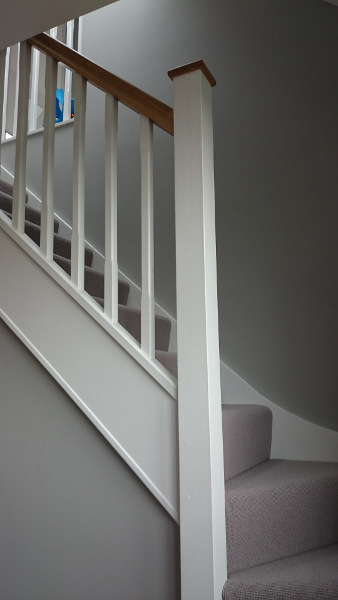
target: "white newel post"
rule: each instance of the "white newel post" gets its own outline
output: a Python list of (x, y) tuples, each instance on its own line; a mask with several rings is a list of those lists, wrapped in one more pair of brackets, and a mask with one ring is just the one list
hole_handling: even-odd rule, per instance
[(226, 567), (225, 510), (224, 490), (218, 318), (216, 258), (212, 102), (211, 86), (216, 82), (203, 62), (199, 62), (168, 72), (174, 84), (175, 193), (176, 217), (177, 322), (178, 340), (178, 400), (180, 479), (181, 577), (182, 600), (220, 600), (223, 585), (227, 576)]

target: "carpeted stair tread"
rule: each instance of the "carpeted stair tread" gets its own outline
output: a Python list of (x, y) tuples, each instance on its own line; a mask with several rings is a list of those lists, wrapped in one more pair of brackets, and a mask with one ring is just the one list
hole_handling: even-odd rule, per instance
[(224, 478), (227, 480), (269, 459), (271, 450), (272, 426), (272, 413), (270, 409), (261, 405), (237, 405), (222, 405), (222, 422), (224, 457)]
[[(141, 344), (141, 310), (119, 305), (118, 310), (118, 322)], [(165, 317), (161, 317), (155, 314), (155, 346), (156, 350), (161, 351), (165, 354), (167, 354), (170, 340), (171, 324), (170, 320)], [(104, 304), (104, 300), (102, 298), (94, 297), (94, 298), (103, 308)]]
[[(54, 234), (54, 243), (53, 247), (54, 253), (70, 260), (71, 256), (71, 241), (58, 234)], [(40, 235), (41, 231), (40, 227), (32, 223), (25, 221), (25, 232), (39, 247), (40, 243)], [(89, 248), (85, 247), (85, 265), (89, 267), (91, 266), (93, 259), (93, 251)]]
[[(126, 330), (130, 332), (137, 341), (141, 344), (141, 311), (137, 309), (133, 309), (126, 306), (119, 306), (118, 313), (118, 318), (119, 322)], [(155, 315), (155, 348), (158, 350), (167, 352), (168, 350), (170, 339), (171, 323), (168, 318)]]
[(301, 553), (338, 542), (338, 463), (332, 463), (280, 460), (269, 460), (227, 481), (225, 485), (227, 526), (228, 573), (233, 572)]
[[(5, 179), (0, 178), (0, 192), (3, 192), (8, 195), (12, 197), (13, 197), (13, 185), (4, 180)], [(28, 201), (28, 193), (26, 192), (25, 199), (26, 204)]]
[[(125, 306), (119, 305), (118, 308), (118, 322), (141, 344), (141, 314), (140, 310)], [(169, 319), (155, 315), (155, 349), (161, 351), (166, 355), (169, 345), (170, 339), (171, 323)], [(104, 308), (104, 298), (93, 297), (95, 301), (99, 303)]]
[[(95, 290), (93, 295), (90, 290), (95, 289), (95, 283), (97, 282), (97, 287), (98, 297), (103, 291), (104, 286), (103, 279), (103, 275), (94, 269), (90, 267), (85, 266), (85, 284), (84, 282), (85, 291), (94, 297), (94, 299), (98, 301), (100, 298), (96, 297)], [(119, 279), (118, 282), (118, 303), (122, 305), (126, 305), (128, 300), (129, 290), (129, 284), (124, 281)], [(54, 254), (54, 260), (70, 277), (71, 273), (71, 261), (61, 256)]]
[(155, 353), (155, 357), (157, 361), (161, 363), (176, 379), (177, 377), (177, 354), (172, 352), (166, 352), (158, 350)]
[[(25, 207), (25, 221), (36, 225), (41, 227), (41, 215), (40, 211), (31, 207), (27, 205)], [(0, 209), (4, 211), (7, 216), (11, 219), (12, 217), (12, 203), (13, 201), (11, 197), (4, 193), (0, 191)], [(57, 219), (54, 219), (54, 233), (57, 233), (59, 229), (59, 223)]]
[(338, 600), (338, 544), (335, 544), (287, 558), (282, 559), (232, 574), (225, 583), (222, 596), (223, 600)]

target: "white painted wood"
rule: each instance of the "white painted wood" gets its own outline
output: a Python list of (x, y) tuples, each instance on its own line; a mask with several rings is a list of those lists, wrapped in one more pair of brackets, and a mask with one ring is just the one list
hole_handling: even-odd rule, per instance
[(53, 193), (54, 187), (54, 153), (55, 131), (55, 103), (56, 91), (57, 69), (57, 62), (51, 57), (47, 55), (46, 60), (45, 87), (45, 106), (44, 129), (43, 146), (42, 195), (41, 218), (41, 231), (40, 248), (47, 260), (52, 260), (53, 256), (54, 211)]
[(75, 109), (74, 132), (73, 176), (73, 217), (71, 247), (71, 277), (72, 281), (80, 290), (84, 290), (84, 213), (85, 191), (85, 126), (86, 104), (86, 80), (76, 73), (74, 80), (74, 97)]
[(6, 49), (0, 51), (0, 132), (1, 136), (0, 143), (0, 168), (1, 166), (1, 140), (3, 136), (3, 122), (5, 121), (4, 116), (3, 108), (4, 104), (5, 90), (5, 84), (6, 62)]
[(39, 80), (40, 58), (40, 53), (35, 47), (32, 50), (31, 81), (31, 88), (29, 110), (29, 120), (28, 131), (35, 131), (37, 128), (38, 106), (38, 94)]
[[(106, 329), (73, 299), (82, 297), (76, 289), (72, 298), (72, 283), (63, 275), (57, 273), (54, 264), (44, 262), (44, 268), (40, 268), (40, 250), (23, 237), (18, 236), (0, 215), (0, 316), (17, 334), (128, 464), (174, 519), (178, 521), (177, 405), (176, 401), (148, 371), (107, 332), (113, 330), (111, 324)], [(11, 256), (11, 270), (1, 256)], [(141, 360), (141, 353), (136, 344), (135, 348)]]
[(222, 587), (226, 578), (226, 552), (223, 465), (223, 447), (221, 421), (220, 361), (219, 355), (214, 190), (212, 102), (210, 85), (200, 70), (174, 78), (175, 181), (177, 300), (179, 446), (180, 466), (181, 575), (182, 579), (182, 600), (220, 600)]
[(19, 85), (20, 63), (20, 44), (16, 44), (17, 50), (17, 54), (16, 77), (16, 81), (14, 97), (14, 107), (13, 128), (13, 137), (17, 136), (18, 111), (19, 93)]
[[(1, 52), (5, 52), (5, 59), (3, 69), (4, 67), (4, 74), (1, 74), (1, 84), (3, 81), (3, 95), (2, 102), (0, 102), (0, 111), (2, 109), (2, 115), (1, 130), (0, 128), (1, 134), (1, 140), (4, 140), (6, 136), (6, 128), (7, 112), (8, 90), (9, 69), (10, 49), (11, 48), (7, 48), (7, 49)], [(0, 165), (1, 163), (1, 154), (0, 155)], [(3, 61), (3, 57), (0, 60)], [(1, 147), (0, 152), (1, 153)]]
[(25, 208), (26, 178), (27, 131), (28, 122), (29, 81), (30, 77), (31, 53), (31, 46), (26, 42), (20, 43), (20, 75), (19, 88), (18, 111), (17, 131), (15, 161), (15, 174), (13, 192), (13, 227), (19, 232), (24, 232)]
[[(63, 119), (68, 121), (71, 117), (71, 106), (72, 84), (72, 71), (66, 68), (65, 71), (65, 79), (64, 98), (64, 102)], [(72, 21), (67, 22), (66, 44), (69, 48), (73, 48), (74, 23), (73, 19)]]
[(105, 255), (104, 278), (104, 311), (107, 317), (111, 319), (113, 323), (117, 323), (118, 319), (118, 271), (117, 248), (117, 142), (118, 120), (118, 101), (110, 95), (106, 93), (105, 104)]
[(142, 236), (141, 240), (142, 248), (142, 285), (141, 308), (141, 348), (151, 359), (155, 356), (155, 325), (154, 302), (154, 225), (153, 202), (153, 125), (147, 117), (140, 115), (140, 141), (141, 163), (141, 202)]

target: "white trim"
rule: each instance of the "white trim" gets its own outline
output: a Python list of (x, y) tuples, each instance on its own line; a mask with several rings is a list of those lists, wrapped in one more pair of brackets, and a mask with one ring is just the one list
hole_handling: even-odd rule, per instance
[[(143, 369), (110, 337), (63, 291), (62, 286), (56, 286), (44, 271), (38, 268), (30, 258), (30, 252), (26, 253), (6, 231), (10, 225), (10, 219), (0, 216), (0, 240), (2, 252), (10, 251), (13, 265), (18, 273), (16, 278), (12, 280), (10, 270), (6, 268), (1, 270), (4, 285), (0, 288), (1, 302), (0, 316), (5, 321), (99, 430), (172, 517), (178, 522), (177, 485), (177, 409), (175, 400)], [(74, 323), (74, 330), (67, 342), (73, 360), (70, 362), (64, 343), (70, 323)], [(83, 330), (88, 332), (93, 344), (84, 351)], [(28, 298), (28, 304), (38, 307), (35, 313), (23, 310)], [(26, 282), (25, 296), (19, 294), (22, 279)], [(129, 419), (122, 418), (127, 404), (130, 410)], [(96, 362), (96, 347), (103, 348), (100, 357)], [(12, 302), (9, 284), (16, 298)], [(133, 376), (126, 379), (126, 374), (131, 372)], [(52, 336), (55, 344), (49, 344)], [(28, 270), (30, 274), (28, 285), (27, 274)]]
[(31, 241), (29, 237), (24, 234), (18, 234), (12, 228), (12, 224), (9, 218), (0, 212), (0, 227), (46, 272), (71, 296), (81, 305), (83, 309), (112, 336), (150, 375), (176, 400), (177, 398), (177, 380), (156, 360), (151, 361), (141, 350), (140, 346), (136, 340), (121, 326), (117, 322), (116, 326), (107, 318), (102, 309), (91, 297), (87, 292), (78, 290), (65, 273), (55, 262), (45, 260), (38, 246)]
[(0, 316), (6, 324), (35, 357), (40, 363), (57, 382), (84, 413), (127, 464), (177, 523), (179, 523), (179, 517), (178, 512), (175, 508), (164, 496), (159, 489), (118, 441), (107, 429), (104, 425), (94, 414), (90, 409), (42, 354), (13, 322), (0, 307)]

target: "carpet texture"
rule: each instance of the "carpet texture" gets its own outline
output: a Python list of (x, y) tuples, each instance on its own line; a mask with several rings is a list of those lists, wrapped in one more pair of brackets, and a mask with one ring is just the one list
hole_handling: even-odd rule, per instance
[(338, 596), (338, 545), (336, 544), (292, 557), (287, 558), (235, 573), (229, 577), (224, 586), (222, 596), (223, 600), (337, 600)]
[(330, 463), (278, 460), (269, 460), (226, 482), (226, 501), (228, 568), (229, 573), (307, 551), (338, 542), (338, 463)]

